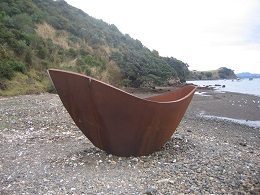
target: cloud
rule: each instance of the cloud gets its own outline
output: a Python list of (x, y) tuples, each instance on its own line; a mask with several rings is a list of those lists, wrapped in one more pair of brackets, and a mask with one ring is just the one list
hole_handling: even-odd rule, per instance
[(252, 10), (250, 17), (248, 19), (248, 23), (246, 27), (247, 30), (245, 35), (247, 43), (252, 44), (259, 48), (260, 48), (260, 1), (257, 1), (257, 2)]
[(166, 0), (160, 1), (140, 0), (112, 0), (108, 1), (104, 0), (79, 0), (75, 1), (71, 0), (67, 0), (67, 2), (81, 9), (90, 15), (111, 24), (115, 24), (121, 32), (129, 34), (133, 38), (138, 39), (146, 46), (150, 49), (154, 49), (164, 56), (172, 56), (189, 64), (191, 68), (199, 70), (205, 70), (217, 68), (225, 66), (238, 71), (245, 71), (260, 72), (260, 68), (259, 64), (260, 58), (260, 0), (254, 0), (180, 0)]

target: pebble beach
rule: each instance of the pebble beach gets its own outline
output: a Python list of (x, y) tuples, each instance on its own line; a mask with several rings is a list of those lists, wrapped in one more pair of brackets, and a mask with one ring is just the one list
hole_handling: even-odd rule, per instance
[[(89, 141), (76, 126), (63, 106), (58, 96), (54, 94), (27, 95), (5, 98), (0, 96), (0, 195), (19, 194), (123, 194), (145, 194), (149, 195), (156, 194), (260, 194), (260, 123), (260, 97), (256, 96), (234, 93), (221, 93), (199, 90), (195, 95), (182, 121), (176, 131), (167, 143), (162, 148), (150, 155), (138, 157), (118, 157), (100, 150)], [(144, 94), (138, 93), (133, 95), (141, 97), (153, 95), (148, 93)]]

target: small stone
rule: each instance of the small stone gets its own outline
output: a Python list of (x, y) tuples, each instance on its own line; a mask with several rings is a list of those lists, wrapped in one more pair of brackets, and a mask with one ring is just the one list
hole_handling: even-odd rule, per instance
[(147, 189), (144, 193), (144, 194), (149, 195), (151, 195), (156, 194), (157, 190), (158, 189), (156, 189), (152, 187), (152, 188)]
[(112, 164), (116, 164), (116, 162), (112, 160), (112, 161), (109, 162)]
[(248, 146), (247, 145), (247, 143), (245, 142), (240, 142), (239, 144), (244, 147)]
[(175, 159), (172, 159), (171, 162), (174, 163), (178, 160)]

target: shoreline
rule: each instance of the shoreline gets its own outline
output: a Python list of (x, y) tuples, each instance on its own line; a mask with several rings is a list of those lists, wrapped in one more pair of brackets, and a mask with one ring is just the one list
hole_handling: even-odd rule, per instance
[[(255, 127), (260, 127), (260, 97), (256, 95), (239, 93), (235, 92), (229, 92), (225, 91), (225, 92), (214, 90), (216, 89), (211, 89), (207, 87), (198, 87), (195, 93), (192, 101), (188, 109), (194, 115), (199, 115), (202, 117), (209, 117), (217, 119), (228, 120), (233, 122), (247, 125)], [(129, 92), (136, 96), (141, 98), (145, 98), (150, 96), (157, 95), (162, 91), (165, 92), (175, 89), (175, 87), (170, 87), (166, 88), (157, 88), (154, 92), (153, 90), (139, 91)]]
[(252, 95), (259, 97), (260, 97), (259, 89), (258, 88), (260, 81), (260, 79), (259, 78), (255, 78), (254, 80), (245, 79), (235, 80), (226, 79), (226, 80), (220, 79), (222, 80), (202, 80), (192, 81), (188, 81), (186, 82), (190, 82), (202, 88), (207, 89), (211, 89), (215, 90), (219, 92), (230, 92), (243, 94)]
[(244, 94), (231, 92), (225, 92), (211, 91), (199, 90), (200, 94), (195, 94), (194, 99), (191, 104), (193, 114), (196, 114), (196, 112), (202, 115), (215, 117), (217, 118), (230, 119), (230, 120), (234, 119), (234, 121), (238, 120), (251, 121), (257, 121), (256, 123), (260, 122), (260, 97), (253, 95)]
[[(7, 98), (0, 101), (0, 159), (0, 194), (19, 194), (23, 193), (34, 194), (148, 194), (255, 194), (260, 193), (259, 171), (260, 153), (259, 149), (260, 145), (259, 127), (252, 127), (214, 118), (207, 118), (200, 115), (203, 111), (204, 115), (213, 115), (233, 118), (254, 120), (259, 112), (259, 108), (255, 96), (232, 93), (217, 93), (213, 91), (207, 91), (201, 95), (195, 95), (181, 123), (171, 138), (161, 149), (147, 156), (135, 157), (118, 157), (104, 152), (97, 148), (81, 133), (65, 110), (57, 95), (52, 94), (32, 95), (26, 95)], [(145, 96), (152, 95), (151, 93), (134, 94), (138, 96)], [(242, 100), (247, 101), (242, 104)]]

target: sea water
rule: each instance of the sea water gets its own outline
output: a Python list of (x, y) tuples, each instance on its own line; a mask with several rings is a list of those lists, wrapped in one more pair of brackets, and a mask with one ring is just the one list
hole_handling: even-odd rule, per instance
[[(187, 81), (187, 83), (192, 83), (201, 87), (206, 86), (214, 87), (217, 91), (222, 92), (234, 92), (258, 96), (260, 97), (260, 78), (254, 78), (251, 80), (244, 78), (246, 79), (234, 80), (203, 80)], [(202, 114), (201, 116), (208, 118), (219, 118), (217, 119), (232, 121), (232, 122), (246, 125), (258, 128), (260, 127), (260, 120), (254, 121), (250, 121), (241, 119), (237, 119), (224, 117), (207, 115)], [(209, 96), (202, 93), (198, 93), (202, 95)]]
[[(214, 87), (217, 91), (224, 92), (226, 91), (231, 92), (235, 92), (244, 94), (248, 94), (253, 95), (260, 96), (260, 78), (254, 78), (251, 80), (247, 78), (243, 79), (237, 80), (238, 79), (231, 80), (203, 80), (187, 81), (187, 83), (192, 83), (199, 86), (210, 86)], [(216, 85), (221, 85), (219, 86), (214, 86)]]

